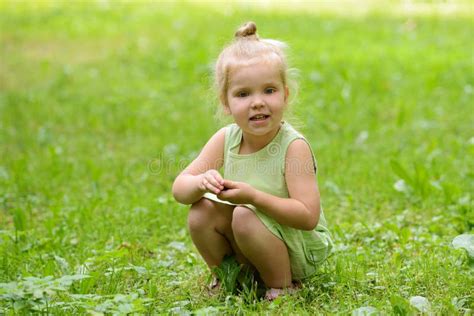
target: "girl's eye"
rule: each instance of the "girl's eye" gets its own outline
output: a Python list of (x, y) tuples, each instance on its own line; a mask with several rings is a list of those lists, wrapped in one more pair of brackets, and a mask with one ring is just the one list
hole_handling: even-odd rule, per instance
[(248, 93), (243, 91), (237, 93), (237, 97), (242, 98), (247, 97), (248, 95)]
[(266, 94), (271, 94), (277, 91), (275, 90), (277, 89), (271, 88), (266, 88), (265, 91)]

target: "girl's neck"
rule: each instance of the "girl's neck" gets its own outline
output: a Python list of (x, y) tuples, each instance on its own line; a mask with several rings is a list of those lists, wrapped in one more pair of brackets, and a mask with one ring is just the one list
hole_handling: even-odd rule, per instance
[(260, 136), (250, 135), (242, 131), (242, 140), (240, 145), (239, 154), (249, 154), (254, 153), (260, 150), (270, 143), (278, 133), (281, 127), (282, 123), (280, 123), (279, 127), (270, 133)]

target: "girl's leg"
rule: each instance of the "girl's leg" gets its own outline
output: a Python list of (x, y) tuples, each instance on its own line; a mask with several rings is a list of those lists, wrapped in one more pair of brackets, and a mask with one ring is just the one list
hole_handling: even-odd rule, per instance
[(192, 205), (188, 217), (188, 225), (192, 240), (199, 252), (210, 268), (217, 266), (221, 263), (225, 255), (235, 254), (237, 260), (241, 263), (248, 263), (237, 246), (232, 233), (232, 229), (231, 225), (234, 206), (229, 205), (212, 201), (203, 197), (202, 199)]
[(236, 243), (243, 254), (259, 272), (267, 287), (274, 288), (285, 288), (292, 285), (292, 281), (289, 257), (287, 248), (283, 241), (270, 232), (260, 220), (253, 211), (245, 207), (238, 206), (233, 210), (232, 229)]

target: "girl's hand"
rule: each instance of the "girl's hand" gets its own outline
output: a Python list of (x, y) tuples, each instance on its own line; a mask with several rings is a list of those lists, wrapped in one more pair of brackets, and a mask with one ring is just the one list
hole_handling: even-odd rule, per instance
[(223, 181), (225, 189), (223, 190), (217, 195), (219, 199), (230, 202), (234, 204), (252, 204), (256, 191), (252, 186), (246, 183), (227, 180)]
[(211, 169), (200, 175), (201, 177), (199, 185), (199, 188), (204, 192), (208, 192), (216, 194), (219, 194), (224, 188), (224, 181), (222, 177), (219, 173), (219, 172), (213, 169)]

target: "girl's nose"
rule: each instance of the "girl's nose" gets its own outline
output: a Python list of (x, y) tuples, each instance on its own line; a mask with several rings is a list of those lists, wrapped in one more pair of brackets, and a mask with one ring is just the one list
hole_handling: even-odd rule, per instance
[(264, 105), (265, 103), (262, 97), (257, 95), (257, 97), (256, 95), (252, 101), (252, 108), (258, 108)]

